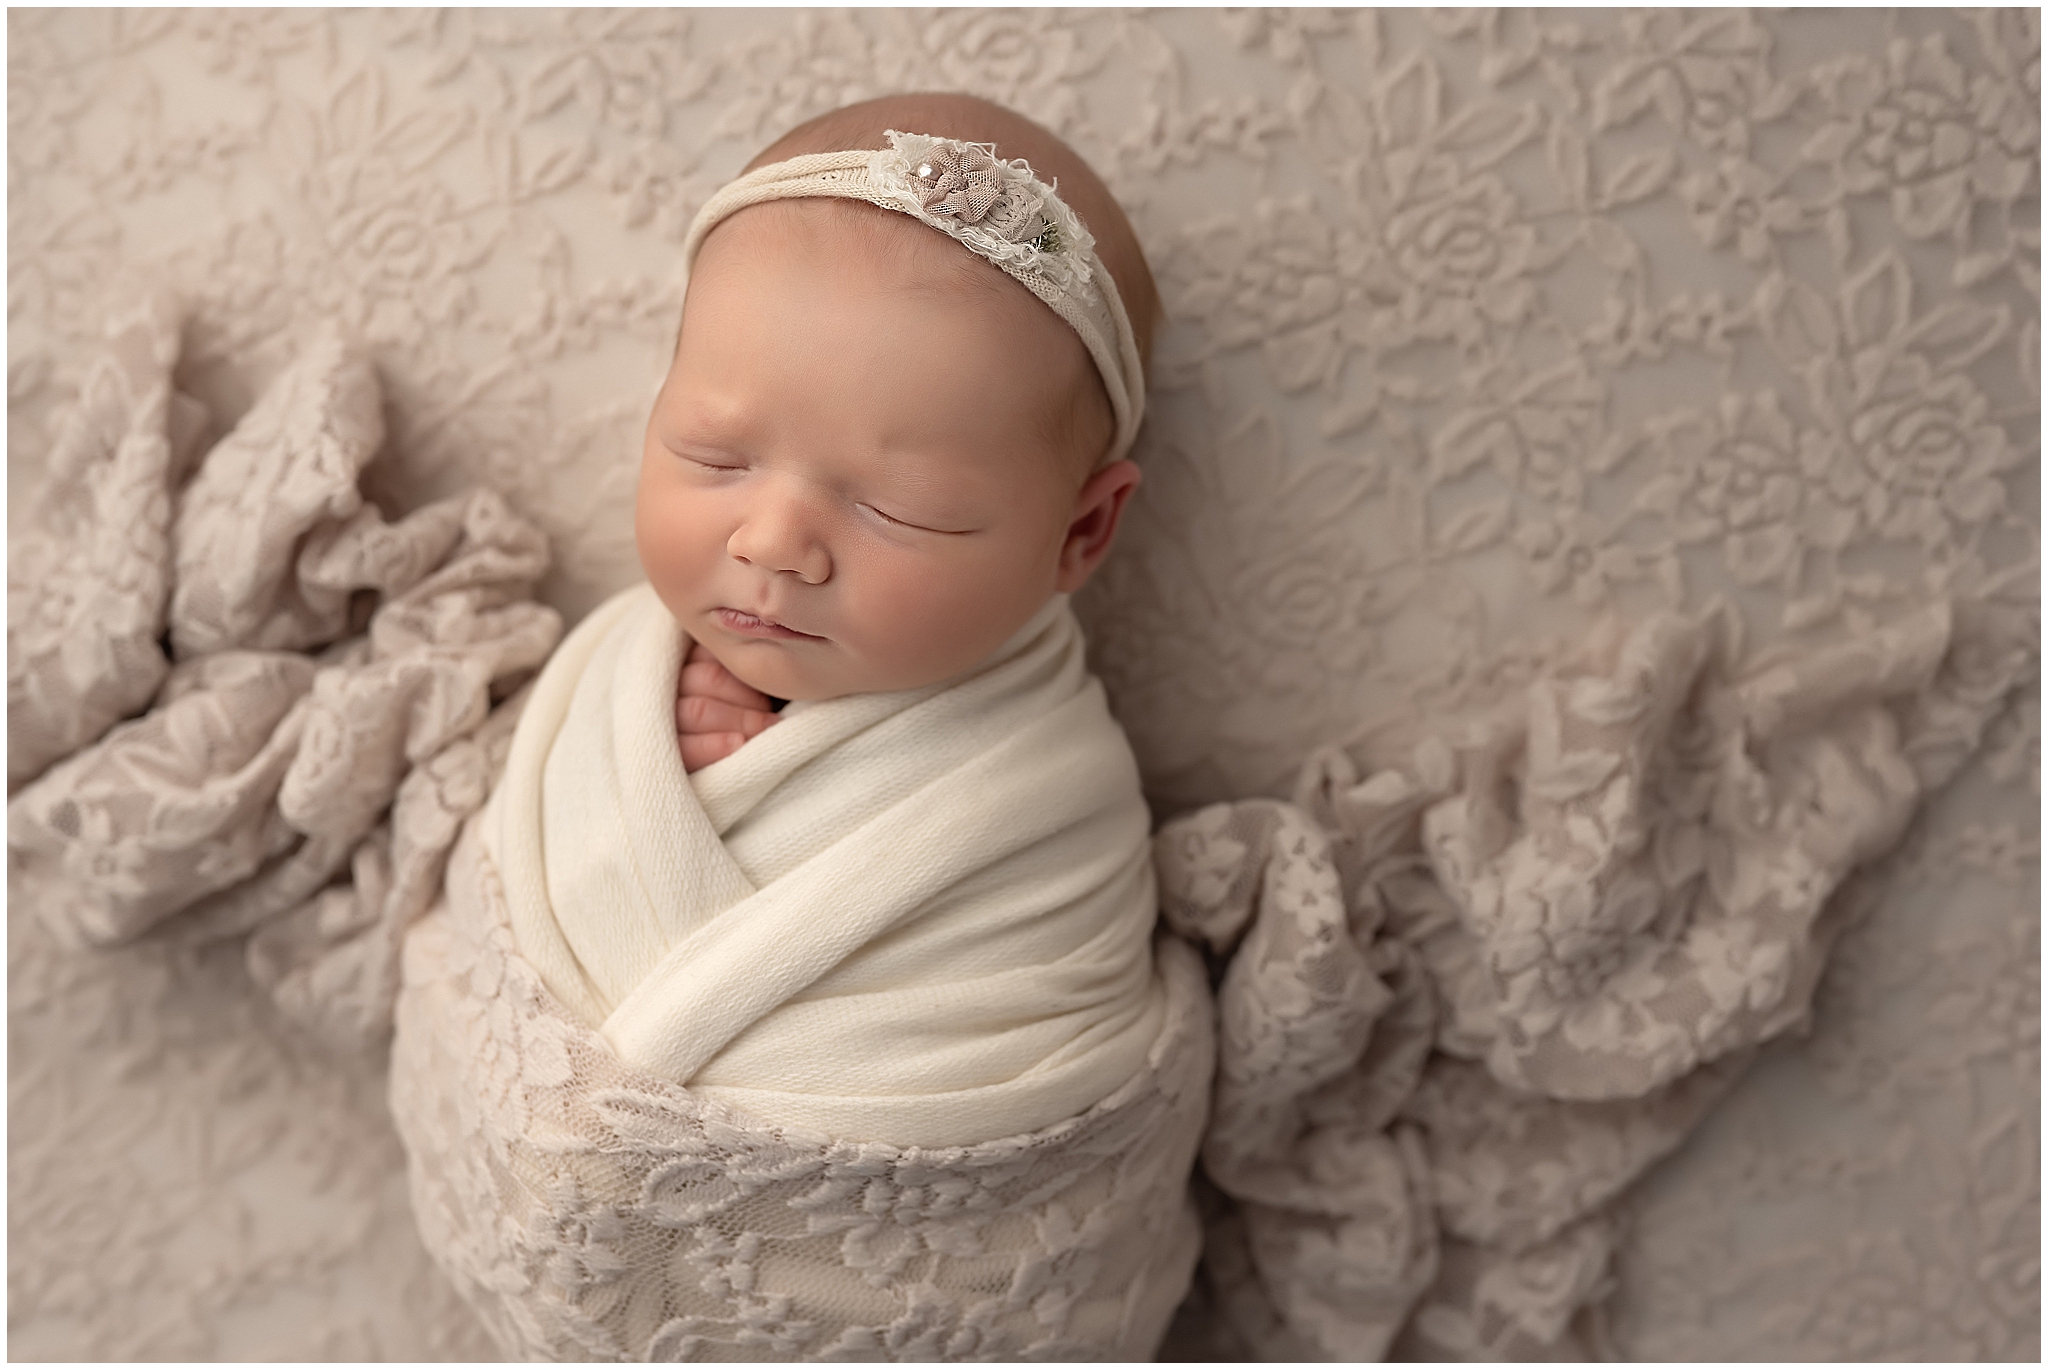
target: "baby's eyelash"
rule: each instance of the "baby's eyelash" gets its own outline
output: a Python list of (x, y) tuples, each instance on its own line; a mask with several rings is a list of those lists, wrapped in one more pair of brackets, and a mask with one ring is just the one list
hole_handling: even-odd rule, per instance
[(909, 529), (942, 537), (959, 537), (965, 535), (963, 530), (944, 528), (939, 528), (913, 523), (894, 517), (871, 505), (857, 504), (858, 508), (865, 509), (891, 524)]
[(865, 509), (881, 518), (887, 522), (898, 526), (926, 531), (932, 530), (922, 529), (920, 525), (915, 525), (889, 515), (884, 511), (874, 506), (866, 504), (856, 506)]

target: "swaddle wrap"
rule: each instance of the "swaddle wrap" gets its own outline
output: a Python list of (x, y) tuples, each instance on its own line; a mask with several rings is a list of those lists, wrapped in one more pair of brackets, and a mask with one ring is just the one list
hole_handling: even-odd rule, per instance
[(1079, 1113), (1132, 1077), (1160, 1032), (1165, 997), (1149, 951), (1156, 906), (1146, 813), (1132, 756), (1085, 664), (1082, 638), (1063, 596), (1052, 601), (980, 668), (947, 685), (791, 705), (777, 725), (694, 777), (684, 775), (673, 719), (676, 681), (689, 641), (647, 587), (610, 600), (569, 637), (536, 684), (482, 832), (502, 874), (516, 943), (553, 992), (633, 1065), (760, 1118), (845, 1138), (917, 1146), (963, 1145), (1031, 1131)]
[(1130, 754), (1085, 666), (1080, 633), (1063, 599), (1051, 603), (981, 667), (948, 685), (800, 705), (721, 763), (684, 775), (673, 706), (687, 640), (649, 589), (614, 598), (571, 633), (532, 689), (495, 796), (452, 857), (446, 898), (408, 938), (391, 1089), (424, 1242), (510, 1354), (567, 1359), (1141, 1359), (1150, 1357), (1188, 1284), (1201, 1241), (1186, 1183), (1206, 1113), (1213, 1040), (1204, 970), (1187, 944), (1153, 936), (1156, 907), (1147, 818)]

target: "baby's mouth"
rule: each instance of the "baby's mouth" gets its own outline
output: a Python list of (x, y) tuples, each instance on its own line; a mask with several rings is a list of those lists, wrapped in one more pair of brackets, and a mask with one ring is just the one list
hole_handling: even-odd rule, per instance
[(727, 630), (745, 636), (776, 640), (822, 641), (820, 637), (789, 628), (770, 619), (727, 607), (719, 607), (714, 615)]

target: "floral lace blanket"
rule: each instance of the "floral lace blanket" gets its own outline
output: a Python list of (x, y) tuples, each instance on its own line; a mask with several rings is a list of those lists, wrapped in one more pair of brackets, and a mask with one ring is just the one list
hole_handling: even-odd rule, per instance
[(1167, 1349), (1191, 1357), (1235, 1351), (1267, 1358), (1573, 1359), (1609, 1353), (1601, 1318), (1623, 1191), (1686, 1137), (1769, 1037), (1803, 1027), (1830, 945), (1869, 902), (1867, 866), (1897, 842), (1923, 796), (1953, 775), (2029, 668), (2029, 624), (1935, 608), (1855, 640), (1743, 658), (1730, 612), (1660, 617), (1556, 659), (1487, 718), (1392, 722), (1368, 744), (1320, 753), (1303, 770), (1292, 805), (1264, 799), (1212, 806), (1168, 823), (1154, 840), (1166, 923), (1209, 946), (1218, 967), (1219, 1064), (1202, 1168), (1216, 1188), (1203, 1281)]
[(1258, 798), (1176, 818), (1154, 840), (1166, 924), (1209, 951), (1216, 1031), (1194, 952), (1170, 936), (1158, 944), (1174, 1007), (1146, 1068), (1100, 1106), (1041, 1132), (970, 1148), (891, 1149), (760, 1127), (618, 1064), (512, 954), (490, 863), (457, 840), (503, 764), (521, 683), (554, 648), (560, 620), (531, 598), (545, 543), (488, 491), (430, 505), (392, 524), (361, 496), (359, 477), (383, 439), (375, 376), (332, 341), (313, 346), (215, 443), (204, 409), (175, 390), (179, 312), (157, 300), (115, 326), (51, 462), (52, 478), (9, 556), (9, 846), (12, 881), (28, 908), (78, 944), (246, 935), (249, 970), (288, 1014), (335, 1043), (381, 1043), (407, 970), (392, 1088), (424, 1236), (509, 1352), (585, 1356), (963, 1358), (1144, 1354), (1182, 1291), (1197, 1245), (1184, 1177), (1197, 1144), (1207, 1257), (1164, 1352), (1205, 1358), (1550, 1357), (1597, 1353), (1621, 1195), (1694, 1127), (1763, 1041), (1801, 1025), (1832, 941), (1867, 902), (1866, 874), (2029, 675), (2031, 624), (1939, 605), (1851, 640), (1745, 653), (1729, 613), (1657, 618), (1547, 657), (1488, 715), (1389, 721), (1365, 741), (1312, 758), (1290, 804)]
[(411, 1160), (413, 1206), (428, 1248), (507, 1353), (525, 1359), (1149, 1360), (1185, 1292), (1202, 1243), (1187, 1181), (1201, 1134), (1214, 1055), (1209, 999), (1198, 955), (1168, 935), (1156, 949), (1166, 993), (1165, 1022), (1140, 1070), (1084, 1114), (1022, 1136), (962, 1147), (902, 1148), (757, 1123), (679, 1085), (628, 1066), (549, 992), (512, 943), (502, 882), (472, 824), (449, 869), (448, 896), (407, 939), (390, 1100)]
[(248, 933), (247, 966), (287, 1014), (328, 1042), (359, 1047), (388, 1035), (402, 936), (438, 893), (448, 852), (463, 820), (483, 803), (514, 714), (499, 702), (546, 658), (562, 631), (558, 614), (531, 598), (549, 555), (544, 537), (486, 490), (429, 505), (393, 524), (360, 493), (359, 476), (383, 443), (382, 397), (373, 371), (331, 338), (315, 343), (271, 384), (233, 430), (209, 446), (206, 409), (174, 387), (182, 318), (172, 301), (154, 298), (115, 325), (50, 458), (50, 479), (10, 549), (8, 609), (8, 844), (15, 890), (66, 941), (103, 946), (150, 934), (205, 940)]

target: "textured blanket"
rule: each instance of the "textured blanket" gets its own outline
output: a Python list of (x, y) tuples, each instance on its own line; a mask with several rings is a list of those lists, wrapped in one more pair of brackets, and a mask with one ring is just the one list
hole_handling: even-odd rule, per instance
[(1855, 640), (1745, 655), (1730, 612), (1660, 617), (1558, 653), (1481, 717), (1394, 720), (1369, 740), (1310, 759), (1288, 804), (1265, 798), (1212, 806), (1166, 824), (1156, 839), (1164, 915), (1170, 927), (1207, 943), (1220, 967), (1218, 1073), (1202, 1168), (1225, 1197), (1212, 1208), (1204, 1281), (1168, 1348), (1182, 1357), (1246, 1354), (1262, 1359), (1574, 1359), (1613, 1354), (1602, 1318), (1627, 1191), (1652, 1164), (1678, 1147), (1768, 1039), (1804, 1027), (1830, 947), (1870, 901), (1862, 869), (1896, 844), (1922, 798), (1953, 775), (2030, 667), (2026, 621), (1935, 608)]
[(1083, 1112), (1138, 1071), (1161, 1033), (1166, 996), (1150, 955), (1156, 905), (1146, 809), (1134, 760), (1085, 663), (1081, 632), (1059, 596), (976, 671), (946, 686), (790, 705), (777, 725), (722, 762), (686, 777), (674, 733), (675, 682), (689, 641), (645, 586), (620, 594), (577, 627), (536, 682), (482, 834), (504, 881), (516, 944), (557, 998), (606, 1039), (624, 1062), (764, 1119), (852, 1139), (922, 1146), (964, 1145), (1031, 1132)]
[(846, 1141), (800, 1127), (771, 1126), (627, 1064), (544, 987), (510, 937), (503, 879), (478, 842), (464, 841), (452, 862), (447, 898), (408, 939), (390, 1101), (411, 1157), (414, 1206), (428, 1247), (508, 1353), (521, 1358), (606, 1359), (1148, 1360), (1186, 1290), (1201, 1240), (1186, 1181), (1200, 1137), (1214, 1050), (1208, 996), (1197, 956), (1184, 943), (1164, 938), (1157, 956), (1165, 991), (1161, 1028), (1136, 1068), (1108, 1098), (1047, 1128), (967, 1146), (918, 1148)]
[[(1164, 1349), (1192, 1357), (1557, 1357), (1599, 1352), (1615, 1235), (1630, 1186), (1695, 1127), (1762, 1042), (1803, 1024), (1832, 941), (1865, 907), (1869, 871), (2032, 675), (2031, 621), (1941, 604), (1854, 637), (1746, 652), (1727, 612), (1662, 617), (1532, 653), (1489, 712), (1404, 719), (1310, 759), (1290, 804), (1261, 797), (1177, 817), (1152, 840), (1164, 917), (1151, 1031), (1114, 1089), (1063, 1118), (963, 1144), (894, 1143), (763, 1118), (621, 1058), (612, 1023), (648, 976), (576, 1008), (556, 991), (518, 925), (512, 843), (483, 839), (516, 816), (517, 761), (489, 825), (473, 821), (514, 746), (523, 682), (555, 645), (559, 620), (530, 597), (546, 548), (497, 498), (480, 491), (388, 522), (358, 484), (382, 440), (375, 374), (332, 340), (313, 344), (226, 434), (173, 386), (179, 314), (157, 301), (113, 328), (9, 564), (9, 863), (23, 902), (74, 943), (246, 936), (248, 968), (288, 1014), (334, 1042), (381, 1042), (398, 1007), (390, 1102), (412, 1154), (416, 1214), (428, 1245), (511, 1355), (595, 1357), (1134, 1358), (1151, 1351), (1205, 1242), (1206, 1260)], [(774, 862), (828, 861), (835, 832), (775, 837), (763, 800), (807, 771), (730, 765), (740, 754), (681, 785), (737, 866), (735, 910), (779, 888)], [(1079, 670), (1057, 610), (990, 673)], [(798, 758), (843, 709), (801, 709), (748, 747)], [(775, 1014), (730, 1009), (693, 1081)], [(803, 948), (762, 997), (800, 1007), (853, 953), (780, 998)], [(942, 701), (937, 694), (876, 715), (877, 736)], [(1198, 1235), (1185, 1176), (1199, 1146), (1203, 1228)], [(615, 643), (602, 616), (578, 644)], [(673, 689), (660, 670), (617, 675)]]
[(51, 476), (9, 553), (8, 852), (17, 890), (66, 942), (104, 946), (151, 934), (203, 941), (248, 933), (248, 968), (289, 1016), (328, 1042), (357, 1047), (387, 1038), (402, 935), (433, 899), (460, 823), (484, 801), (514, 715), (501, 701), (544, 660), (560, 634), (560, 617), (531, 598), (548, 558), (544, 537), (486, 490), (429, 505), (394, 523), (360, 493), (359, 478), (384, 440), (380, 390), (372, 369), (329, 335), (315, 341), (223, 436), (202, 405), (173, 387), (183, 315), (174, 301), (155, 298), (116, 323), (51, 458)]

